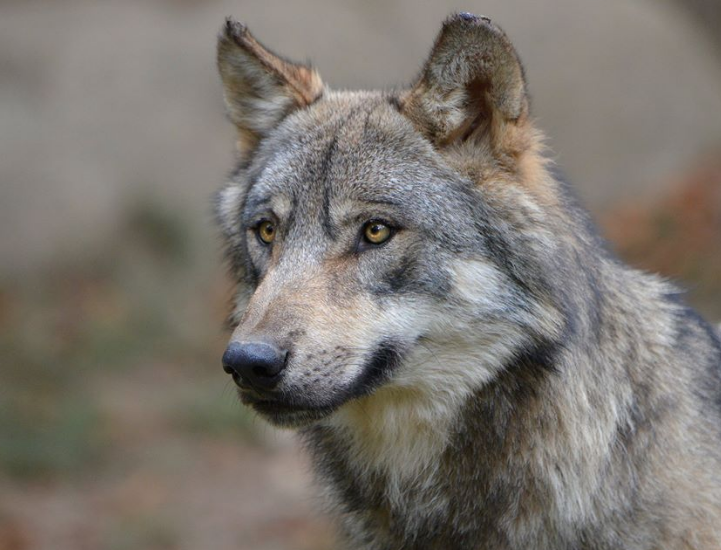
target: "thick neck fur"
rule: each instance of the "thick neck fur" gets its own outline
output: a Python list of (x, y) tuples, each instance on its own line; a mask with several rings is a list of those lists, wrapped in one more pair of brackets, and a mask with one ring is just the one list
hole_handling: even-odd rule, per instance
[[(578, 264), (563, 266), (563, 273), (580, 273), (574, 280), (563, 281), (568, 320), (563, 336), (556, 341), (534, 341), (510, 352), (506, 349), (483, 350), (487, 342), (475, 342), (472, 333), (462, 340), (446, 342), (418, 361), (436, 361), (444, 370), (473, 369), (476, 362), (502, 357), (504, 364), (486, 370), (489, 378), (476, 386), (457, 384), (455, 394), (442, 384), (438, 388), (386, 387), (341, 409), (329, 420), (304, 433), (318, 472), (339, 509), (346, 534), (359, 549), (592, 548), (646, 548), (638, 540), (667, 540), (671, 547), (703, 548), (702, 543), (721, 544), (721, 532), (689, 531), (688, 518), (719, 514), (719, 498), (696, 490), (694, 502), (677, 502), (674, 510), (656, 504), (666, 499), (664, 492), (692, 484), (702, 487), (710, 466), (721, 467), (719, 454), (688, 453), (688, 434), (719, 426), (718, 406), (714, 418), (700, 418), (700, 402), (719, 392), (719, 378), (709, 378), (708, 395), (694, 401), (692, 391), (675, 391), (680, 387), (695, 388), (694, 373), (683, 365), (701, 362), (718, 363), (718, 349), (714, 358), (681, 341), (710, 337), (706, 327), (673, 297), (673, 289), (655, 278), (629, 269), (607, 255), (582, 248), (566, 251)], [(590, 233), (574, 242), (596, 243)], [(684, 468), (674, 469), (674, 462), (684, 462)], [(662, 426), (663, 440), (654, 431)]]

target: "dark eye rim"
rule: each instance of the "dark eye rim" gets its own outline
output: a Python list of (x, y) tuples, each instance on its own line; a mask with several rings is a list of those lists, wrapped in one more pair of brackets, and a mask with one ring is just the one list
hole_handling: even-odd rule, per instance
[[(358, 245), (358, 250), (361, 251), (368, 249), (377, 249), (386, 246), (394, 237), (400, 229), (397, 225), (391, 223), (381, 218), (372, 218), (363, 223), (360, 229)], [(366, 228), (374, 224), (378, 224), (383, 225), (389, 229), (389, 236), (383, 241), (379, 243), (375, 243), (367, 239), (365, 235)]]

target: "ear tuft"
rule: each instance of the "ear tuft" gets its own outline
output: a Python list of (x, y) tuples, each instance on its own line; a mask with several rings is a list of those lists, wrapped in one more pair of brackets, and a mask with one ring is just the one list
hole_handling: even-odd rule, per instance
[(309, 105), (318, 99), (323, 91), (323, 84), (317, 72), (309, 66), (290, 62), (271, 52), (256, 40), (245, 25), (229, 18), (218, 38), (217, 61), (223, 85), (225, 101), (229, 116), (239, 130), (239, 145), (242, 151), (252, 148), (287, 116), (292, 111)]
[(404, 110), (423, 132), (439, 145), (445, 145), (476, 136), (482, 131), (486, 137), (491, 129), (500, 130), (504, 124), (514, 124), (528, 113), (528, 101), (524, 72), (516, 51), (505, 33), (488, 18), (466, 13), (459, 13), (451, 16), (445, 21), (415, 87), (403, 97)]

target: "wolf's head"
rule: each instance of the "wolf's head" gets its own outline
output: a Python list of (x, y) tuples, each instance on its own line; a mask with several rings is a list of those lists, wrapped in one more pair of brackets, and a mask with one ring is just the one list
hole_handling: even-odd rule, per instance
[(312, 68), (283, 60), (259, 44), (244, 26), (229, 20), (219, 39), (218, 60), (229, 116), (239, 131), (240, 164), (218, 197), (217, 210), (239, 289), (231, 339), (223, 364), (239, 385), (241, 398), (277, 425), (298, 426), (326, 417), (349, 402), (390, 391), (398, 397), (422, 395), (441, 402), (459, 399), (491, 378), (514, 356), (544, 353), (565, 325), (557, 285), (547, 277), (556, 249), (554, 208), (560, 199), (541, 152), (540, 137), (531, 125), (524, 75), (517, 54), (504, 33), (486, 18), (461, 13), (446, 20), (415, 86), (397, 93), (329, 91)]

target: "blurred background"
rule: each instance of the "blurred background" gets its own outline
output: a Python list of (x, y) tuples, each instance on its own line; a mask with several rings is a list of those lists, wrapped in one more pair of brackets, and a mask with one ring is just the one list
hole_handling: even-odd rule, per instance
[(224, 119), (221, 91), (214, 64), (215, 37), (227, 14), (243, 20), (270, 48), (298, 60), (312, 59), (332, 88), (390, 87), (409, 83), (419, 68), (444, 17), (453, 10), (489, 15), (507, 29), (525, 62), (536, 115), (559, 162), (621, 256), (637, 266), (663, 273), (689, 289), (689, 299), (709, 318), (721, 321), (721, 3), (717, 0), (469, 0), (465, 1), (340, 0), (0, 0), (0, 550), (148, 550), (322, 550), (332, 548), (330, 530), (319, 514), (305, 459), (289, 434), (273, 431), (241, 408), (219, 362), (228, 335), (222, 329), (230, 293), (211, 216), (210, 198), (233, 165), (234, 130)]

